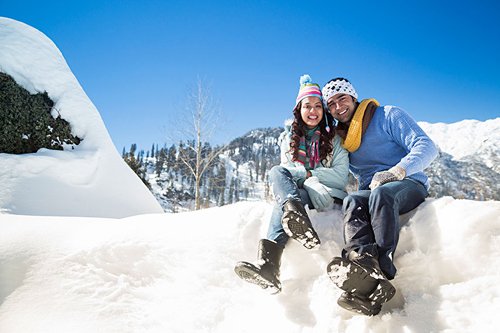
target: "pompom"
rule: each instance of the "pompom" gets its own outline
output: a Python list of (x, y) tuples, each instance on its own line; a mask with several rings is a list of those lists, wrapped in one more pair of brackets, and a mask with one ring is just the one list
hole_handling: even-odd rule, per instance
[(311, 77), (307, 74), (300, 76), (300, 84), (301, 86), (309, 83), (312, 83), (312, 81)]

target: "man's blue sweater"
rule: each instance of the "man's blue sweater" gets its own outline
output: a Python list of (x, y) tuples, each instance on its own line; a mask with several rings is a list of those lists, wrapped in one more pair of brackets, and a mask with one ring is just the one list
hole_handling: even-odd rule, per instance
[(376, 172), (387, 170), (396, 165), (406, 170), (406, 176), (423, 184), (429, 189), (428, 177), (422, 172), (434, 160), (439, 152), (433, 142), (413, 119), (403, 110), (394, 106), (382, 106), (377, 108), (362, 139), (360, 147), (354, 152), (349, 154), (351, 171), (359, 181), (359, 190), (368, 189), (373, 176)]

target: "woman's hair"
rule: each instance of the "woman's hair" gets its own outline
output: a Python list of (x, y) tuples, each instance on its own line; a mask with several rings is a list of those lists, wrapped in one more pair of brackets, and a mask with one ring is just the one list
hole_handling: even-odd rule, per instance
[[(335, 131), (334, 118), (326, 109), (322, 104), (323, 114), (323, 118), (318, 125), (320, 130), (319, 147), (320, 161), (323, 162), (332, 151), (333, 147), (332, 140), (335, 135)], [(298, 160), (299, 145), (301, 136), (305, 136), (306, 126), (301, 117), (301, 109), (302, 101), (297, 104), (297, 105), (293, 111), (294, 119), (291, 128), (291, 132), (290, 151), (293, 162)], [(326, 127), (325, 118), (327, 120), (330, 131), (327, 131)]]

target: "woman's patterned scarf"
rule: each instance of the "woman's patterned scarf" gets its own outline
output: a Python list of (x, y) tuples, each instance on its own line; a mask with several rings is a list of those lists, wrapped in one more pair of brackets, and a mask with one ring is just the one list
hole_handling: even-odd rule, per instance
[[(297, 161), (305, 166), (307, 170), (314, 169), (316, 165), (320, 162), (319, 145), (319, 141), (321, 133), (319, 127), (313, 128), (315, 129), (307, 130), (306, 135), (300, 138), (298, 150)], [(307, 166), (307, 158), (309, 158), (309, 168)]]

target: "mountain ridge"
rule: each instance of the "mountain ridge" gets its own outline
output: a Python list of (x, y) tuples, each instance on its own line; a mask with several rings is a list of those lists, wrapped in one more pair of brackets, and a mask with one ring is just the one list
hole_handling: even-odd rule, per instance
[[(464, 120), (453, 124), (418, 122), (439, 148), (439, 155), (426, 170), (431, 185), (428, 196), (437, 198), (449, 196), (459, 199), (484, 200), (500, 200), (500, 147), (500, 117), (486, 121)], [(220, 156), (220, 160), (216, 169), (224, 168), (225, 172), (224, 200), (208, 197), (205, 207), (236, 202), (242, 200), (260, 200), (269, 199), (270, 192), (267, 174), (271, 167), (280, 163), (280, 156), (277, 141), (284, 127), (254, 128), (243, 135), (232, 140), (227, 145)], [(152, 185), (151, 189), (166, 211), (172, 211), (172, 202), (181, 206), (181, 210), (189, 209), (190, 191), (188, 182), (175, 182), (167, 175), (153, 175), (153, 167), (158, 161), (154, 158), (145, 158), (146, 177)], [(169, 190), (168, 186), (184, 189), (176, 194)], [(351, 179), (348, 191), (355, 190), (354, 180)], [(206, 181), (204, 185), (210, 187), (210, 181)], [(208, 178), (214, 175), (209, 173)]]

